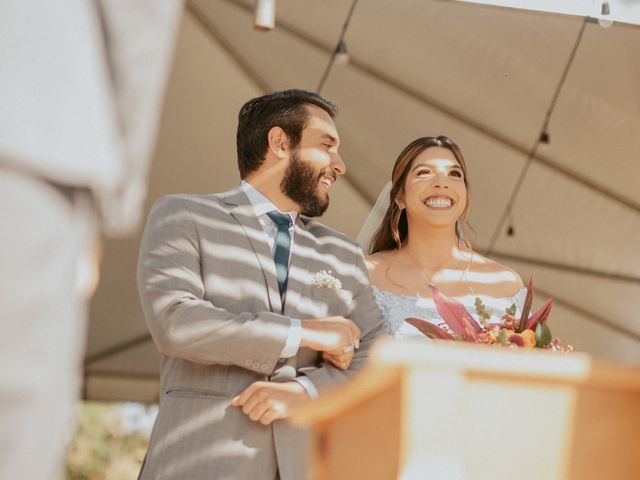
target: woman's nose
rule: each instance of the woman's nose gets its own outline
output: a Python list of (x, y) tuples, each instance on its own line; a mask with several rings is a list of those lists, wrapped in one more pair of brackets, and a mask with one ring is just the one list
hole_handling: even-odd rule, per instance
[(442, 173), (436, 173), (433, 180), (433, 187), (436, 188), (449, 188), (447, 176)]

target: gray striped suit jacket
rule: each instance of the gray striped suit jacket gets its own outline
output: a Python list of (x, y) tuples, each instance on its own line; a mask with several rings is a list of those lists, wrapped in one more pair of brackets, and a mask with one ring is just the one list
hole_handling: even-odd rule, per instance
[[(288, 381), (300, 375), (308, 376), (320, 393), (344, 380), (364, 366), (371, 343), (386, 331), (372, 294), (361, 250), (352, 240), (311, 219), (300, 216), (296, 224), (285, 304), (281, 302), (272, 253), (265, 234), (245, 193), (238, 186), (227, 193), (211, 195), (170, 195), (157, 201), (150, 214), (142, 243), (139, 265), (138, 286), (147, 323), (162, 358), (160, 411), (156, 421), (141, 479), (274, 479), (278, 473), (282, 480), (300, 480), (307, 476), (306, 434), (285, 421), (276, 421), (269, 427), (252, 421), (238, 408), (230, 406), (231, 399), (257, 380)], [(353, 320), (362, 331), (361, 346), (346, 373), (324, 363), (317, 352), (302, 347), (296, 356), (284, 360), (279, 358), (289, 332), (290, 318), (320, 318), (339, 314)], [(343, 283), (341, 289), (322, 288), (311, 284), (315, 273), (328, 270)]]

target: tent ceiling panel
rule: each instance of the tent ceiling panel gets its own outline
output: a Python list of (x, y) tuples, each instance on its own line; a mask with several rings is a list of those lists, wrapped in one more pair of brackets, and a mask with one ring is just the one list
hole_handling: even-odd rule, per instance
[[(570, 18), (574, 30), (566, 28), (566, 23), (556, 19), (509, 10), (488, 11), (476, 7), (477, 16), (470, 16), (466, 5), (449, 2), (431, 2), (417, 1), (397, 3), (377, 0), (357, 6), (346, 40), (354, 64), (382, 74), (392, 82), (419, 93), (436, 105), (440, 105), (478, 125), (492, 126), (500, 135), (514, 139), (525, 138), (520, 147), (526, 148), (535, 138), (549, 102), (580, 25), (579, 21)], [(307, 2), (307, 14), (295, 14), (297, 9), (289, 9), (287, 5), (297, 2), (284, 2), (285, 6), (279, 7), (281, 26), (268, 36), (280, 31), (294, 32), (296, 43), (311, 45), (322, 44), (330, 53), (339, 37), (324, 27), (330, 6), (337, 3), (344, 5), (343, 1)], [(244, 5), (245, 19), (242, 25), (250, 25), (252, 8), (248, 3), (237, 0), (218, 0), (217, 4)], [(264, 53), (255, 49), (249, 54), (251, 63), (259, 62)], [(527, 113), (517, 122), (513, 122), (513, 111)], [(546, 55), (547, 47), (556, 52), (566, 50), (566, 55)], [(522, 34), (522, 29), (538, 33), (533, 39)], [(243, 29), (235, 29), (235, 36), (247, 36)], [(316, 59), (308, 58), (305, 63), (313, 64)], [(548, 27), (556, 22), (556, 29)], [(469, 88), (471, 79), (475, 88)], [(262, 32), (254, 35), (266, 37)]]
[[(637, 339), (620, 329), (612, 328), (605, 323), (587, 316), (563, 304), (560, 294), (553, 290), (552, 292), (556, 300), (549, 318), (549, 325), (554, 336), (560, 339), (563, 345), (570, 344), (578, 351), (587, 352), (598, 359), (619, 362), (637, 366), (640, 365), (640, 343)], [(553, 282), (549, 275), (545, 276), (538, 271), (535, 278), (538, 286), (542, 285), (546, 288), (562, 287), (560, 281)], [(534, 306), (537, 308), (541, 306), (544, 297), (538, 295)], [(527, 271), (527, 266), (516, 266), (521, 273)], [(614, 308), (607, 314), (612, 316)], [(602, 298), (602, 291), (597, 297)], [(584, 309), (588, 310), (588, 304)], [(632, 315), (629, 319), (635, 319)]]
[(516, 234), (510, 237), (501, 232), (496, 249), (502, 252), (533, 257), (605, 272), (615, 272), (640, 278), (640, 257), (634, 254), (640, 242), (640, 216), (634, 212), (609, 199), (552, 172), (543, 166), (533, 164), (512, 211), (513, 223)]
[[(493, 6), (526, 9), (532, 13), (545, 12), (582, 16), (589, 16), (593, 18), (604, 18), (601, 12), (602, 0), (588, 0), (458, 0), (463, 2), (490, 5)], [(634, 0), (608, 0), (610, 7), (610, 13), (608, 17), (617, 22), (625, 22), (631, 24), (640, 24), (640, 4)]]
[(196, 10), (202, 13), (210, 24), (226, 41), (231, 43), (238, 54), (260, 77), (271, 90), (290, 88), (303, 88), (309, 90), (315, 89), (328, 59), (326, 53), (316, 48), (311, 48), (292, 39), (290, 34), (278, 28), (268, 34), (251, 30), (252, 11), (225, 0), (218, 0), (210, 2), (193, 2), (192, 10)]
[(629, 338), (635, 338), (638, 344), (640, 355), (640, 325), (637, 320), (637, 303), (633, 299), (640, 297), (640, 281), (636, 283), (619, 280), (604, 279), (592, 276), (549, 268), (529, 265), (515, 261), (511, 261), (511, 265), (522, 273), (525, 279), (532, 277), (534, 281), (534, 287), (544, 289), (545, 294), (537, 294), (538, 303), (544, 300), (549, 294), (560, 301), (570, 303), (577, 308), (603, 319), (603, 324), (610, 323), (613, 330), (617, 327), (628, 333)]
[(102, 263), (100, 283), (91, 304), (90, 317), (90, 325), (88, 337), (87, 355), (93, 355), (111, 347), (115, 344), (146, 334), (147, 330), (142, 318), (137, 293), (134, 287), (136, 283), (136, 267), (138, 253), (139, 235), (134, 238), (111, 240), (107, 242)]
[(555, 316), (561, 320), (551, 324), (553, 334), (565, 344), (571, 344), (576, 350), (589, 353), (598, 359), (606, 359), (622, 363), (637, 365), (640, 363), (640, 344), (636, 341), (598, 324), (587, 320), (582, 316), (560, 306), (555, 306)]
[[(637, 156), (640, 151), (640, 63), (637, 59), (637, 53), (640, 49), (640, 38), (637, 31), (626, 28), (604, 30), (594, 25), (589, 25), (560, 97), (549, 128), (551, 143), (543, 146), (541, 153), (571, 171), (610, 191), (614, 195), (628, 199), (640, 209), (640, 191), (637, 187), (637, 181), (640, 176), (640, 163)], [(620, 171), (624, 171), (626, 175), (615, 175)]]
[[(465, 10), (466, 5), (447, 2), (414, 2), (413, 12), (396, 12), (394, 3), (378, 1), (376, 6), (362, 5), (349, 31), (350, 45), (354, 58), (376, 70), (381, 70), (396, 82), (418, 92), (433, 103), (442, 106), (483, 129), (492, 130), (524, 147), (530, 144), (539, 128), (555, 86), (557, 77), (564, 64), (565, 55), (540, 55), (547, 44), (558, 52), (570, 52), (575, 28), (560, 28), (556, 20), (546, 20), (535, 15), (524, 16), (515, 11), (503, 10), (489, 12), (482, 9)], [(513, 122), (513, 112), (527, 112), (518, 122)], [(378, 33), (385, 23), (390, 31), (382, 35)]]
[(96, 361), (90, 363), (85, 366), (86, 371), (90, 374), (114, 374), (119, 372), (129, 375), (153, 378), (159, 374), (160, 366), (159, 356), (154, 343), (148, 338), (148, 340), (140, 343), (135, 347), (130, 348)]
[(159, 396), (159, 381), (156, 374), (155, 379), (130, 375), (123, 373), (118, 373), (114, 374), (93, 374), (86, 377), (83, 390), (83, 399), (91, 400), (112, 401), (136, 401), (149, 404), (158, 402)]

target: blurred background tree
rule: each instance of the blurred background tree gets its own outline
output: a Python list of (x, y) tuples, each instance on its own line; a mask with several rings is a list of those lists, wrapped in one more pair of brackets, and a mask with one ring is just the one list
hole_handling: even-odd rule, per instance
[(145, 455), (153, 422), (157, 412), (157, 407), (133, 403), (79, 402), (77, 407), (75, 436), (69, 448), (62, 480), (119, 480), (136, 478)]

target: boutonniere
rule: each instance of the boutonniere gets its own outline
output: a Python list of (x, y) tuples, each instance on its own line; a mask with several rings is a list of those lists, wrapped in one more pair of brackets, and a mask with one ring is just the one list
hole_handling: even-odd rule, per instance
[(335, 278), (331, 273), (331, 271), (322, 270), (322, 271), (315, 273), (311, 281), (311, 285), (320, 288), (337, 289), (341, 289), (342, 285), (339, 279)]

